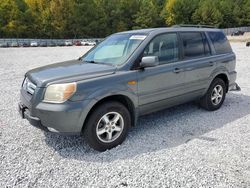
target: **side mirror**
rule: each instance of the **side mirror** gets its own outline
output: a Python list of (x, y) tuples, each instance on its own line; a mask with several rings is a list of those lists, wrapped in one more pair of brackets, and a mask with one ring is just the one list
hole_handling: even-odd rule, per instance
[(141, 68), (154, 67), (158, 65), (159, 65), (159, 60), (158, 56), (146, 56), (148, 57), (143, 57), (141, 61), (140, 66)]

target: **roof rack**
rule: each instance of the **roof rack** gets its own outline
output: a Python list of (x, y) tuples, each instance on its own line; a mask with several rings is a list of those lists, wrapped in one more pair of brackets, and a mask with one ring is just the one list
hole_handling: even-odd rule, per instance
[(173, 25), (172, 27), (189, 27), (202, 28), (217, 28), (215, 26), (207, 25), (199, 25), (185, 24), (181, 24), (177, 25)]

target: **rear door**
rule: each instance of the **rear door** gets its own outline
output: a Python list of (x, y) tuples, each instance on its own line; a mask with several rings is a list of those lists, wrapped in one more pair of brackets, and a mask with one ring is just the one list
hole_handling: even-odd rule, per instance
[(221, 31), (209, 31), (207, 33), (212, 43), (213, 48), (214, 46), (215, 55), (213, 56), (214, 58), (214, 62), (216, 62), (217, 70), (223, 71), (225, 74), (225, 72), (230, 76), (229, 79), (229, 85), (234, 83), (236, 79), (236, 70), (235, 72), (236, 59), (235, 55), (233, 52), (229, 42), (226, 37), (224, 33)]
[(200, 96), (204, 91), (207, 87), (209, 80), (209, 78), (215, 68), (215, 63), (213, 59), (210, 47), (206, 36), (204, 32), (181, 32), (180, 35), (182, 45), (182, 56), (183, 62), (185, 65), (184, 69), (186, 74), (185, 76), (186, 92), (191, 93), (192, 93), (193, 97)]

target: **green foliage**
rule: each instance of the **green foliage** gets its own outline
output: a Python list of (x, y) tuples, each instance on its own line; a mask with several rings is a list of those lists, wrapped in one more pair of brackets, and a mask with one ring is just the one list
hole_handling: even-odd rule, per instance
[(157, 27), (157, 20), (159, 16), (158, 9), (157, 11), (157, 7), (154, 3), (154, 0), (143, 0), (141, 3), (141, 5), (139, 11), (132, 17), (134, 17), (134, 21), (135, 25), (133, 28), (134, 29), (146, 28), (151, 27)]
[(232, 27), (245, 26), (250, 24), (250, 0), (166, 0), (166, 2), (161, 15), (164, 19), (167, 25), (180, 24), (203, 24), (212, 25), (225, 28), (228, 27)]
[(112, 33), (126, 30), (143, 28), (169, 26), (175, 24), (204, 24), (215, 25), (221, 27), (233, 27), (250, 25), (250, 0), (0, 0), (0, 37), (15, 37), (58, 38), (72, 38), (95, 37), (104, 37)]
[(165, 17), (166, 23), (167, 25), (180, 24), (189, 24), (193, 23), (192, 16), (195, 11), (196, 10), (197, 10), (199, 4), (199, 0), (189, 0), (187, 4), (187, 0), (170, 0), (168, 1), (167, 2), (165, 8), (163, 11), (163, 16)]
[(24, 34), (27, 27), (25, 24), (26, 19), (29, 15), (26, 12), (26, 7), (24, 3), (20, 0), (2, 0), (0, 4), (0, 31), (1, 35), (6, 36), (13, 36), (18, 37), (23, 34)]
[(209, 25), (220, 26), (222, 22), (223, 21), (221, 12), (220, 11), (218, 6), (219, 2), (219, 0), (203, 0), (205, 1), (200, 1), (199, 6), (194, 13), (192, 17), (192, 21), (193, 19), (194, 23), (204, 25)]

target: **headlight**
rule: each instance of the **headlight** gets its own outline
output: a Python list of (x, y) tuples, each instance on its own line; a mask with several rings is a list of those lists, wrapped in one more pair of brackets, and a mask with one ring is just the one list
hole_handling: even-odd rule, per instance
[(77, 85), (76, 83), (67, 83), (63, 84), (53, 84), (47, 87), (45, 94), (44, 99), (45, 102), (58, 103), (62, 103), (69, 99), (76, 91)]

